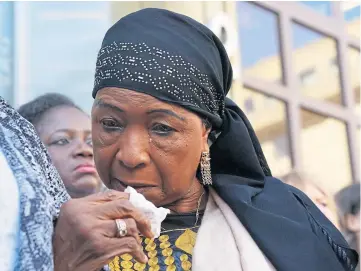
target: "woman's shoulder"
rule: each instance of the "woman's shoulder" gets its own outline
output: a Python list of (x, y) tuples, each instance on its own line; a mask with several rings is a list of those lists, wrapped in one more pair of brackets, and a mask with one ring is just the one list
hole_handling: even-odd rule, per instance
[(286, 270), (340, 270), (343, 266), (343, 270), (353, 270), (358, 261), (358, 254), (349, 247), (342, 235), (306, 195), (299, 190), (273, 177), (265, 177), (256, 181), (237, 176), (216, 176), (215, 189), (222, 199), (226, 202), (249, 232), (258, 245), (272, 262), (276, 268)]
[[(0, 99), (0, 150), (4, 157), (14, 178), (18, 188), (20, 201), (19, 212), (16, 213), (19, 217), (20, 226), (18, 235), (20, 239), (17, 250), (22, 252), (21, 258), (18, 255), (14, 270), (53, 270), (52, 244), (53, 222), (56, 212), (55, 197), (50, 191), (55, 189), (49, 188), (54, 185), (52, 181), (57, 181), (57, 173), (53, 170), (49, 159), (32, 125), (24, 119), (10, 106), (2, 99)], [(56, 190), (61, 196), (61, 188)]]
[(297, 188), (293, 186), (286, 184), (279, 180), (274, 178), (270, 178), (266, 181), (273, 183), (271, 184), (282, 186), (291, 193), (304, 211), (308, 219), (310, 227), (315, 235), (329, 245), (332, 249), (343, 266), (347, 270), (351, 270), (355, 267), (353, 263), (358, 263), (358, 257), (357, 252), (350, 248), (347, 242), (341, 233), (319, 209), (307, 195)]
[(33, 187), (31, 190), (37, 191), (46, 198), (52, 207), (51, 212), (53, 216), (57, 215), (61, 204), (69, 199), (69, 197), (57, 171), (51, 162), (48, 152), (38, 136), (32, 124), (25, 119), (13, 108), (9, 105), (0, 97), (0, 147), (4, 154), (15, 176), (27, 176), (27, 178), (23, 179), (27, 186)]

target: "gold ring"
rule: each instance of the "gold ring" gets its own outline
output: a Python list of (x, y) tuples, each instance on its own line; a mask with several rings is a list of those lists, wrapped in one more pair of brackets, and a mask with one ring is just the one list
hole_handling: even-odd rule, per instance
[(118, 237), (123, 237), (127, 235), (127, 231), (126, 222), (125, 223), (124, 219), (116, 219), (115, 221), (117, 226), (118, 232)]

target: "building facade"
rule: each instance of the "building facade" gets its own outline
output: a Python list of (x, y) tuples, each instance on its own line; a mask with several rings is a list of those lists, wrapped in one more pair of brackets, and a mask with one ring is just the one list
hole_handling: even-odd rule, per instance
[(235, 76), (230, 95), (246, 113), (254, 127), (275, 176), (281, 176), (293, 169), (305, 171), (332, 193), (353, 182), (359, 181), (360, 159), (360, 7), (353, 2), (310, 1), (294, 2), (199, 2), (195, 1), (177, 2), (172, 1), (154, 2), (128, 2), (30, 2), (0, 2), (0, 14), (5, 12), (7, 16), (0, 16), (0, 94), (17, 106), (45, 92), (55, 91), (67, 94), (88, 111), (92, 102), (90, 92), (92, 87), (96, 53), (100, 46), (102, 37), (109, 26), (123, 16), (140, 9), (150, 7), (164, 8), (187, 15), (210, 27), (223, 41), (232, 61)]

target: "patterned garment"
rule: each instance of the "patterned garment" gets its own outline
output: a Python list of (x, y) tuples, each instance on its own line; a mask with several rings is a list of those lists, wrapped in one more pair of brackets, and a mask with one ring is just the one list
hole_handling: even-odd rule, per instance
[(147, 238), (142, 239), (142, 246), (149, 259), (147, 264), (143, 264), (135, 261), (131, 255), (126, 254), (115, 257), (108, 266), (110, 271), (119, 271), (123, 270), (130, 271), (186, 271), (191, 270), (192, 264), (192, 254), (196, 239), (196, 235), (199, 227), (195, 227), (190, 229), (176, 230), (167, 232), (163, 232), (161, 236), (155, 240), (151, 240)]
[(22, 117), (0, 97), (0, 149), (7, 161), (15, 177), (19, 189), (20, 203), (20, 211), (19, 215), (20, 223), (18, 249), (18, 259), (14, 266), (13, 270), (46, 271), (53, 270), (52, 240), (53, 230), (53, 222), (59, 212), (61, 204), (70, 198), (54, 166), (51, 164), (49, 156), (44, 146), (40, 140), (33, 126)]
[(0, 167), (1, 171), (0, 180), (0, 205), (2, 224), (1, 222), (0, 243), (0, 265), (2, 271), (13, 271), (14, 263), (17, 257), (16, 249), (18, 242), (18, 238), (19, 216), (18, 216), (20, 208), (19, 207), (19, 194), (17, 182), (2, 152), (0, 150)]

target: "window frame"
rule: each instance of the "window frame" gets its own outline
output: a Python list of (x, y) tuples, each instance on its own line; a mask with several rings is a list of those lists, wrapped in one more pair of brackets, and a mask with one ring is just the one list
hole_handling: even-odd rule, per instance
[[(307, 6), (297, 2), (262, 2), (256, 1), (252, 3), (277, 14), (279, 18), (280, 53), (281, 57), (284, 85), (275, 82), (263, 81), (258, 78), (253, 78), (244, 74), (242, 76), (242, 83), (244, 87), (257, 91), (266, 95), (280, 100), (284, 102), (286, 106), (291, 159), (293, 168), (297, 170), (302, 170), (302, 158), (301, 141), (300, 136), (302, 131), (301, 118), (301, 110), (304, 109), (328, 117), (332, 117), (345, 123), (347, 135), (352, 175), (352, 182), (358, 182), (360, 174), (360, 155), (357, 146), (357, 130), (361, 125), (360, 117), (355, 114), (354, 107), (356, 103), (355, 95), (350, 83), (349, 76), (347, 54), (348, 47), (352, 47), (360, 51), (360, 41), (356, 38), (348, 35), (346, 28), (346, 24), (340, 2), (331, 2), (332, 16), (323, 15)], [(337, 45), (337, 49), (338, 61), (340, 72), (341, 93), (344, 104), (342, 105), (334, 104), (304, 96), (301, 92), (301, 86), (293, 67), (292, 58), (293, 49), (292, 46), (292, 23), (295, 22), (334, 39)]]

